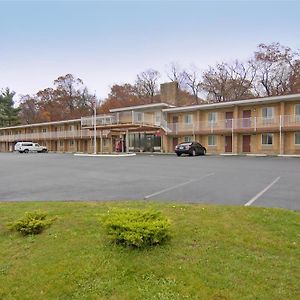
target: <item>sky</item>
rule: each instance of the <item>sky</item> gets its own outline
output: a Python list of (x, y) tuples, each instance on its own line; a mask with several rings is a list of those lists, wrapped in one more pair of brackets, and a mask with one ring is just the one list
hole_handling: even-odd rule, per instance
[(104, 99), (113, 84), (134, 83), (137, 74), (150, 68), (160, 71), (162, 75), (160, 82), (168, 81), (166, 71), (169, 64), (175, 62), (184, 68), (195, 66), (202, 70), (220, 61), (231, 61), (237, 58), (243, 60), (251, 56), (259, 43), (279, 42), (294, 49), (300, 49), (300, 1), (121, 1), (6, 1), (0, 0), (0, 89), (8, 87), (16, 92), (17, 100), (22, 95), (35, 93), (44, 88), (51, 87), (57, 77), (70, 73), (82, 79), (91, 92)]

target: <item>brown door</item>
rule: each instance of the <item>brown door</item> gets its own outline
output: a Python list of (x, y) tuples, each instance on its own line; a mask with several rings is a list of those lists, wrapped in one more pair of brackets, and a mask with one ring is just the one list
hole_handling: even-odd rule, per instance
[(249, 135), (243, 135), (243, 152), (245, 152), (249, 153), (250, 151), (250, 144), (251, 136)]
[(225, 136), (225, 152), (232, 152), (232, 136)]
[(226, 118), (225, 123), (225, 128), (232, 128), (232, 122), (233, 116), (233, 112), (226, 112), (225, 115), (225, 120)]
[(251, 110), (244, 110), (243, 113), (243, 128), (247, 128), (251, 127)]
[(173, 152), (175, 150), (175, 146), (178, 145), (178, 138), (173, 138), (173, 150), (172, 148)]

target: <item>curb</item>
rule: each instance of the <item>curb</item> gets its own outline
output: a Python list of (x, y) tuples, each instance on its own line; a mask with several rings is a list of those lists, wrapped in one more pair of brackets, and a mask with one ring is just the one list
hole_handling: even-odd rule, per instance
[(129, 157), (137, 155), (135, 153), (121, 154), (87, 154), (75, 153), (74, 156), (85, 157)]

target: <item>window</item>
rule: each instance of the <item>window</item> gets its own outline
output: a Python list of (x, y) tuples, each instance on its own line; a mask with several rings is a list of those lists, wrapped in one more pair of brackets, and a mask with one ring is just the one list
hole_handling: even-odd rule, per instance
[(74, 144), (74, 140), (70, 140), (69, 143), (70, 146), (73, 146)]
[(64, 145), (64, 141), (60, 141), (59, 145), (60, 143), (60, 146), (62, 146)]
[(295, 108), (295, 115), (300, 117), (300, 105), (296, 105)]
[(193, 120), (193, 118), (192, 114), (186, 114), (184, 117), (184, 123), (187, 124), (192, 124)]
[(216, 123), (217, 119), (217, 113), (215, 112), (209, 112), (208, 117), (208, 122), (211, 123)]
[(208, 146), (216, 146), (216, 136), (214, 135), (209, 135), (208, 138)]
[(272, 145), (273, 143), (273, 134), (267, 133), (266, 134), (262, 134), (262, 145)]
[(192, 142), (193, 138), (192, 136), (185, 136), (184, 138), (184, 142)]
[(48, 129), (44, 128), (42, 130), (43, 133), (47, 132), (47, 130)]
[(74, 131), (74, 125), (70, 125), (69, 128), (70, 131)]
[(295, 135), (295, 143), (296, 145), (300, 145), (300, 132), (296, 132)]
[(161, 123), (161, 112), (159, 111), (157, 112), (155, 112), (155, 124), (160, 125)]
[(142, 122), (142, 118), (143, 114), (142, 112), (134, 112), (135, 121), (138, 122)]
[(266, 108), (262, 108), (262, 117), (266, 119), (270, 119), (273, 118), (273, 107), (264, 107)]

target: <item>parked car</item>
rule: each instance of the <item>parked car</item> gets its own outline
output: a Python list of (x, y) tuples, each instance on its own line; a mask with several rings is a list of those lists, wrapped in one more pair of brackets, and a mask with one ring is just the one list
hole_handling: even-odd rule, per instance
[(185, 142), (178, 144), (175, 148), (175, 154), (176, 152), (177, 156), (181, 156), (183, 154), (187, 154), (191, 156), (201, 155), (205, 155), (206, 153), (206, 148), (199, 143), (197, 142)]
[(48, 151), (47, 147), (42, 146), (37, 143), (29, 142), (17, 142), (15, 145), (14, 150), (20, 152), (18, 153), (23, 153), (34, 152), (43, 153), (48, 152)]

